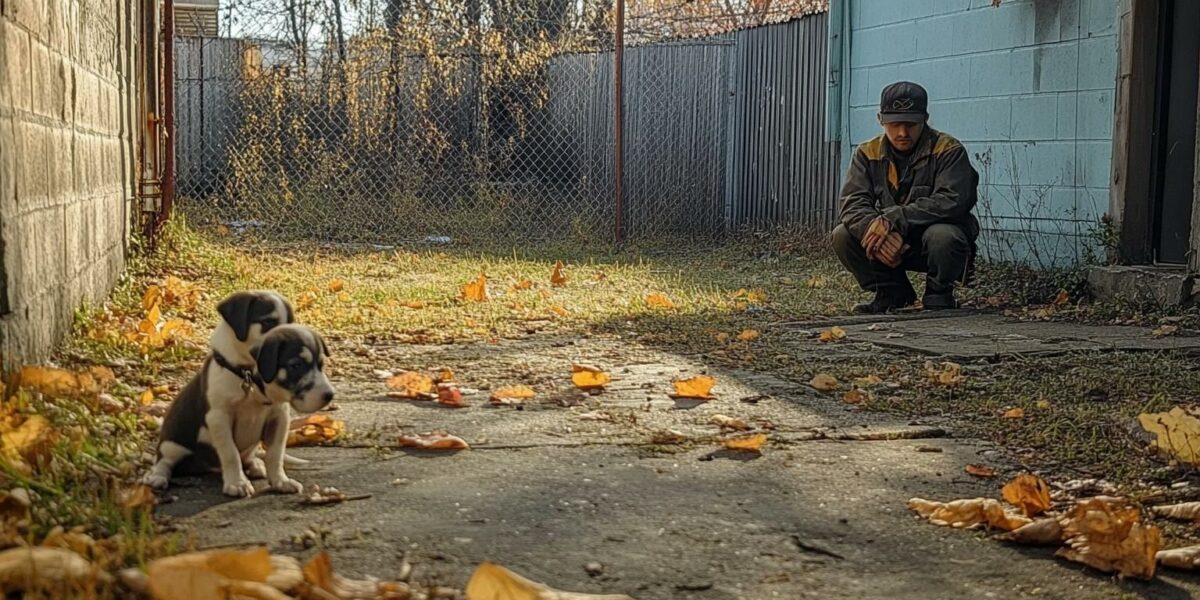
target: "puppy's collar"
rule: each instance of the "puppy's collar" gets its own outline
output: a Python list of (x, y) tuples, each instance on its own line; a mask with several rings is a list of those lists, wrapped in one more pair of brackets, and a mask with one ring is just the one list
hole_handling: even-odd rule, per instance
[(261, 393), (265, 393), (265, 384), (262, 378), (254, 367), (243, 367), (235, 365), (218, 352), (213, 352), (214, 360), (218, 366), (239, 376), (242, 380), (243, 388), (248, 390), (251, 387), (255, 387)]

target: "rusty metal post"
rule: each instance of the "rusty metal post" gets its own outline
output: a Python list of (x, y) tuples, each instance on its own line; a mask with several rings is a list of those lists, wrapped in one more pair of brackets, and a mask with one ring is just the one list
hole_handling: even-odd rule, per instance
[(175, 197), (176, 174), (175, 169), (175, 135), (174, 118), (175, 114), (174, 93), (175, 82), (174, 43), (174, 0), (163, 0), (163, 67), (162, 71), (163, 99), (162, 113), (163, 117), (163, 134), (165, 138), (162, 192), (162, 203), (156, 226), (156, 237), (171, 214)]
[(623, 73), (624, 69), (623, 52), (624, 41), (623, 36), (625, 11), (624, 0), (616, 0), (614, 63), (614, 133), (615, 187), (614, 199), (615, 207), (615, 242), (618, 246), (624, 241), (623, 186), (624, 143), (623, 136), (624, 131), (623, 110)]

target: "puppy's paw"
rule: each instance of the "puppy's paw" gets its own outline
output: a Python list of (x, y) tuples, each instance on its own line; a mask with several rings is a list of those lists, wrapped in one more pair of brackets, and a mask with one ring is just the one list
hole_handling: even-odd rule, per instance
[(239, 479), (225, 483), (223, 487), (223, 493), (228, 496), (240, 498), (253, 496), (255, 491), (252, 482), (243, 476)]
[(169, 477), (156, 473), (152, 472), (147, 474), (143, 477), (142, 482), (147, 485), (156, 490), (164, 490), (168, 487), (169, 481)]
[(285, 475), (284, 477), (270, 481), (270, 486), (275, 492), (286, 494), (291, 494), (303, 492), (303, 485), (294, 479), (287, 478)]
[(250, 479), (261, 479), (266, 478), (267, 472), (265, 464), (263, 460), (257, 457), (252, 457), (245, 462), (246, 473)]

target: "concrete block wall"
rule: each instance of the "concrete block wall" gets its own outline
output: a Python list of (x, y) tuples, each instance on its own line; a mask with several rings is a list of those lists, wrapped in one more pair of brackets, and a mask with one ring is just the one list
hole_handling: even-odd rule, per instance
[(981, 175), (981, 205), (976, 211), (985, 227), (982, 249), (998, 258), (1065, 264), (1080, 259), (1094, 242), (1091, 231), (1108, 207), (1117, 59), (1118, 0), (1004, 0), (996, 7), (991, 0), (841, 0), (849, 3), (848, 121), (842, 129), (847, 162), (853, 145), (881, 132), (875, 117), (882, 86), (902, 78), (925, 85), (931, 96), (931, 124), (963, 141)]
[(101, 302), (122, 274), (130, 232), (131, 200), (135, 192), (134, 144), (138, 24), (135, 3), (124, 0), (0, 0), (0, 364), (7, 367), (42, 360), (71, 328), (74, 312), (81, 304)]

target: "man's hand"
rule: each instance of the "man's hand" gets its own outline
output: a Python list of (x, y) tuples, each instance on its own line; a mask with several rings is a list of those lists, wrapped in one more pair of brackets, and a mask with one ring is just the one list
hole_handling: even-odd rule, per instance
[(903, 239), (898, 232), (893, 231), (886, 236), (881, 242), (879, 247), (874, 254), (874, 258), (890, 268), (896, 268), (901, 262), (904, 253), (908, 248)]
[(861, 242), (869, 258), (874, 258), (883, 243), (892, 232), (890, 222), (880, 216), (872, 220)]

